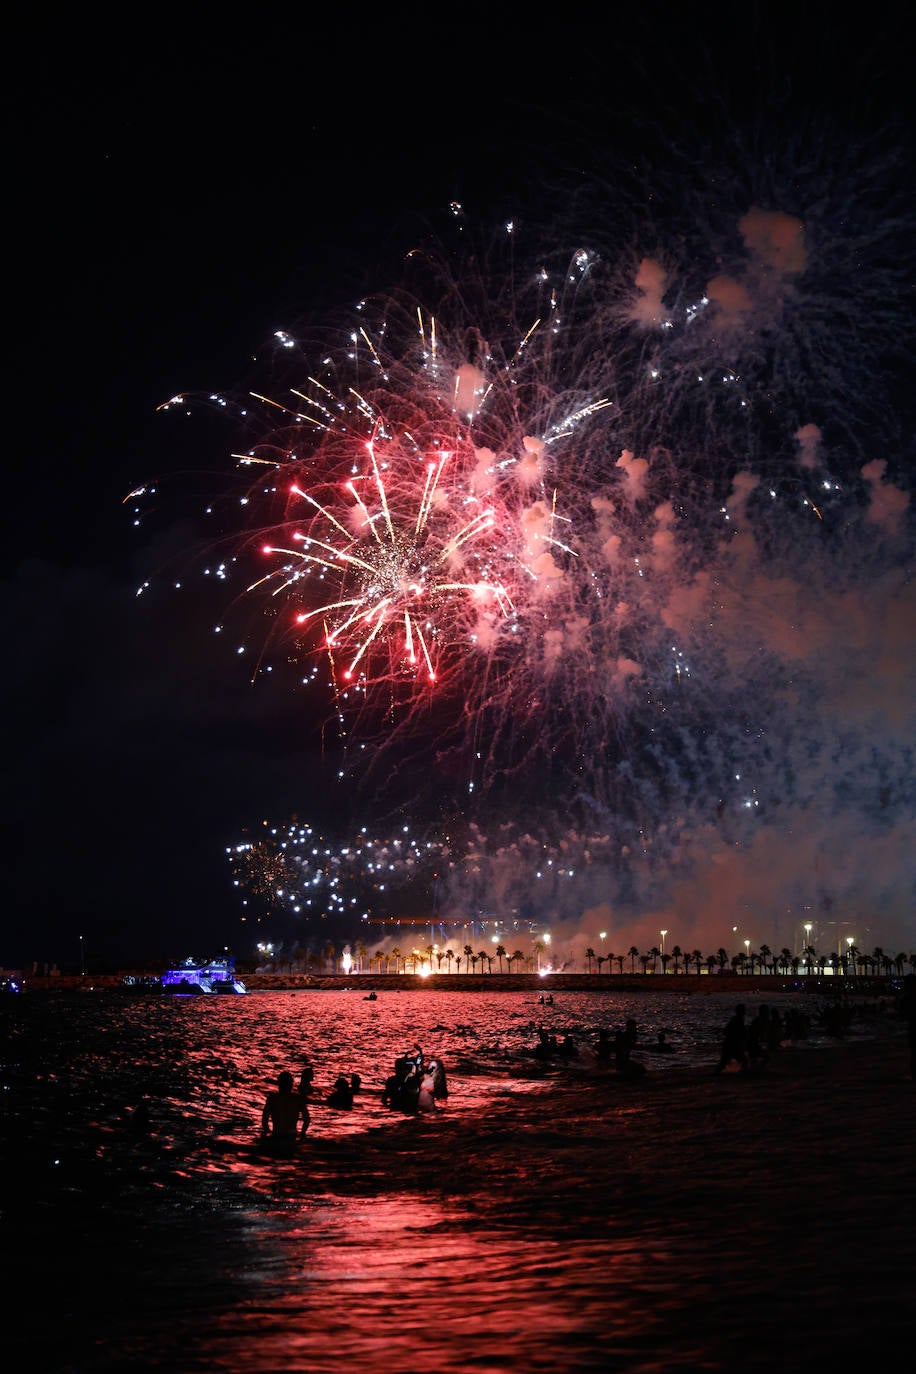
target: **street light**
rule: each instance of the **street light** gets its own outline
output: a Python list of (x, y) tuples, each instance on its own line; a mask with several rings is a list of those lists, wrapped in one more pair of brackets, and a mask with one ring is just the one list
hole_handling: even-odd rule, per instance
[(746, 953), (746, 958), (749, 957), (750, 940), (745, 938), (744, 942)]
[(660, 930), (661, 942), (661, 954), (664, 955), (665, 953), (665, 938), (668, 932), (667, 929)]
[(810, 946), (810, 936), (812, 928), (812, 924), (809, 922), (804, 924), (803, 928), (804, 928), (806, 936), (806, 948), (805, 952), (806, 966), (806, 970), (809, 966), (809, 955), (807, 954), (807, 950)]

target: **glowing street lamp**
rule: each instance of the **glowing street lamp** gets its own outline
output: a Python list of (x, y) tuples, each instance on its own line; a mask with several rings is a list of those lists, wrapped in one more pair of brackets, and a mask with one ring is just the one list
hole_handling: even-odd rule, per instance
[(665, 939), (668, 933), (667, 929), (660, 930), (661, 942), (661, 949), (660, 951), (663, 956), (665, 953)]

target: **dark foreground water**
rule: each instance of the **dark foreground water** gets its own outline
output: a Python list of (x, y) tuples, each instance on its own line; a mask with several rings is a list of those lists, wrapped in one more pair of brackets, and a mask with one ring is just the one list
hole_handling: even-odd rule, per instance
[[(260, 993), (246, 997), (146, 998), (115, 995), (25, 996), (2, 1009), (4, 1333), (12, 1368), (73, 1374), (120, 1370), (321, 1371), (675, 1370), (732, 1368), (696, 1315), (697, 1290), (714, 1304), (715, 1276), (677, 1205), (647, 1207), (647, 1165), (638, 1161), (640, 1098), (672, 1075), (707, 1077), (736, 994), (560, 994), (549, 1008), (530, 993), (382, 992), (374, 1003), (353, 991)], [(309, 1137), (294, 1160), (270, 1161), (251, 1151), (265, 1094), (281, 1068), (297, 1073), (307, 1056), (317, 1070)], [(417, 1043), (447, 1066), (449, 1096), (434, 1116), (404, 1117), (383, 1107), (379, 1094), (397, 1055)], [(599, 1027), (618, 1028), (631, 1015), (639, 1024), (648, 1085), (626, 1088), (592, 1053)], [(531, 1055), (539, 1026), (577, 1039), (579, 1059), (542, 1066)], [(335, 1111), (321, 1101), (339, 1073), (359, 1073), (363, 1084), (351, 1112)], [(705, 1105), (702, 1120), (685, 1113), (670, 1129), (700, 1158), (710, 1119)], [(777, 1179), (764, 1183), (766, 1147), (760, 1146), (762, 1191), (747, 1221), (777, 1197)], [(815, 1024), (810, 1038), (784, 1053), (807, 1056), (828, 1041)], [(777, 995), (766, 1001), (816, 1012), (817, 1001)], [(149, 1130), (136, 1131), (132, 1112), (143, 1099), (150, 1108)], [(676, 1048), (672, 1055), (651, 1052), (661, 1028)], [(755, 1302), (755, 1269), (748, 1266), (748, 1303)]]

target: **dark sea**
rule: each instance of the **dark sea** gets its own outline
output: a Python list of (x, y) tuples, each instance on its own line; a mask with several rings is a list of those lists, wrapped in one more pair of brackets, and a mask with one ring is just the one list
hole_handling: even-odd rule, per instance
[[(501, 1371), (728, 1369), (730, 1364), (703, 1356), (669, 1259), (679, 1216), (639, 1215), (635, 1134), (642, 1088), (628, 1091), (593, 1053), (599, 1032), (636, 1018), (647, 1082), (711, 1071), (737, 993), (558, 993), (549, 1007), (530, 992), (383, 991), (371, 1002), (355, 987), (345, 991), (258, 992), (243, 996), (157, 996), (99, 993), (9, 996), (2, 1006), (3, 1259), (7, 1368), (65, 1374), (128, 1370), (195, 1371)], [(306, 1059), (316, 1069), (309, 1134), (293, 1159), (273, 1159), (254, 1149), (265, 1095), (284, 1068), (297, 1078)], [(404, 1115), (385, 1106), (380, 1095), (397, 1057), (417, 1045), (445, 1065), (448, 1095), (431, 1115)], [(829, 1041), (817, 1023), (817, 998), (780, 994), (746, 999), (809, 1012), (812, 1033), (791, 1052), (808, 1055)], [(578, 1058), (540, 1063), (532, 1054), (540, 1028), (575, 1041)], [(324, 1101), (339, 1073), (362, 1080), (351, 1110), (335, 1110)], [(606, 1148), (606, 1113), (614, 1111), (618, 1143)], [(654, 1052), (660, 1030), (674, 1051)]]

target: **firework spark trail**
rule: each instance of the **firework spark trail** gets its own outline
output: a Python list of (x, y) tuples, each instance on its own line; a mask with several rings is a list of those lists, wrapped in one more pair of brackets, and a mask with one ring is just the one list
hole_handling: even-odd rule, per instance
[[(913, 713), (894, 684), (910, 584), (899, 571), (910, 555), (910, 509), (903, 468), (877, 446), (868, 373), (894, 325), (892, 295), (906, 264), (891, 253), (896, 227), (878, 222), (870, 203), (845, 242), (836, 207), (806, 208), (773, 174), (748, 190), (726, 223), (702, 217), (666, 252), (662, 224), (620, 253), (580, 251), (519, 276), (516, 258), (492, 297), (468, 269), (433, 271), (433, 288), (363, 304), (342, 348), (323, 349), (320, 368), (285, 333), (278, 344), (294, 385), (260, 389), (247, 421), (257, 429), (268, 412), (284, 422), (243, 455), (268, 475), (244, 493), (255, 533), (228, 536), (260, 570), (248, 585), (269, 605), (278, 644), (298, 663), (327, 659), (352, 783), (372, 774), (392, 802), (501, 815), (513, 807), (513, 778), (526, 782), (526, 810), (556, 839), (561, 816), (576, 818), (577, 877), (538, 899), (561, 916), (613, 892), (624, 901), (660, 902), (673, 874), (729, 872), (737, 851), (762, 875), (790, 817), (822, 836), (799, 849), (796, 900), (813, 873), (843, 865), (830, 833), (848, 835), (857, 825), (847, 761), (854, 760), (876, 845), (891, 842), (874, 817), (906, 788), (901, 742)], [(513, 900), (508, 872), (529, 873), (526, 845), (507, 839), (501, 859), (470, 839), (489, 887)], [(852, 719), (850, 703), (867, 689), (884, 696), (884, 717)], [(457, 863), (450, 870), (456, 903), (475, 900)], [(852, 650), (840, 655), (844, 625), (856, 628)], [(856, 257), (858, 276), (839, 270)]]
[[(291, 422), (251, 448), (241, 461), (274, 467), (268, 481), (248, 488), (245, 505), (257, 528), (245, 551), (276, 564), (250, 581), (248, 591), (269, 597), (277, 642), (302, 661), (329, 652), (340, 719), (374, 746), (415, 733), (423, 713), (432, 713), (439, 747), (459, 746), (468, 721), (477, 739), (488, 736), (472, 786), (551, 747), (535, 717), (567, 711), (573, 690), (581, 700), (573, 715), (595, 717), (591, 662), (608, 659), (607, 646), (621, 637), (622, 599), (617, 620), (604, 618), (609, 557), (596, 540), (613, 522), (614, 501), (595, 502), (595, 489), (618, 489), (622, 521), (633, 525), (653, 485), (627, 454), (609, 463), (614, 441), (606, 433), (618, 407), (599, 387), (611, 374), (605, 365), (564, 393), (554, 379), (583, 347), (575, 330), (571, 349), (564, 340), (575, 315), (573, 297), (593, 264), (579, 252), (555, 285), (545, 271), (533, 276), (535, 296), (550, 287), (548, 305), (538, 298), (528, 327), (499, 320), (506, 344), (492, 345), (466, 320), (450, 324), (417, 308), (419, 330), (402, 328), (412, 311), (395, 297), (374, 316), (368, 302), (342, 353), (325, 355), (326, 371), (288, 390), (303, 406), (295, 410), (260, 390), (253, 398)], [(625, 556), (620, 532), (615, 537), (615, 584), (644, 574), (652, 560)], [(614, 690), (628, 681), (630, 659), (618, 651), (601, 707), (604, 721), (615, 711)], [(640, 598), (629, 596), (629, 620)]]
[(425, 902), (437, 872), (448, 864), (449, 847), (444, 841), (413, 836), (406, 825), (392, 835), (374, 835), (364, 826), (344, 843), (307, 823), (294, 820), (281, 825), (262, 824), (255, 832), (225, 849), (233, 881), (252, 917), (259, 920), (270, 914), (283, 913), (296, 919), (292, 928), (308, 928), (311, 936), (321, 935), (320, 921), (336, 916), (361, 921), (381, 911), (398, 916), (419, 902)]

